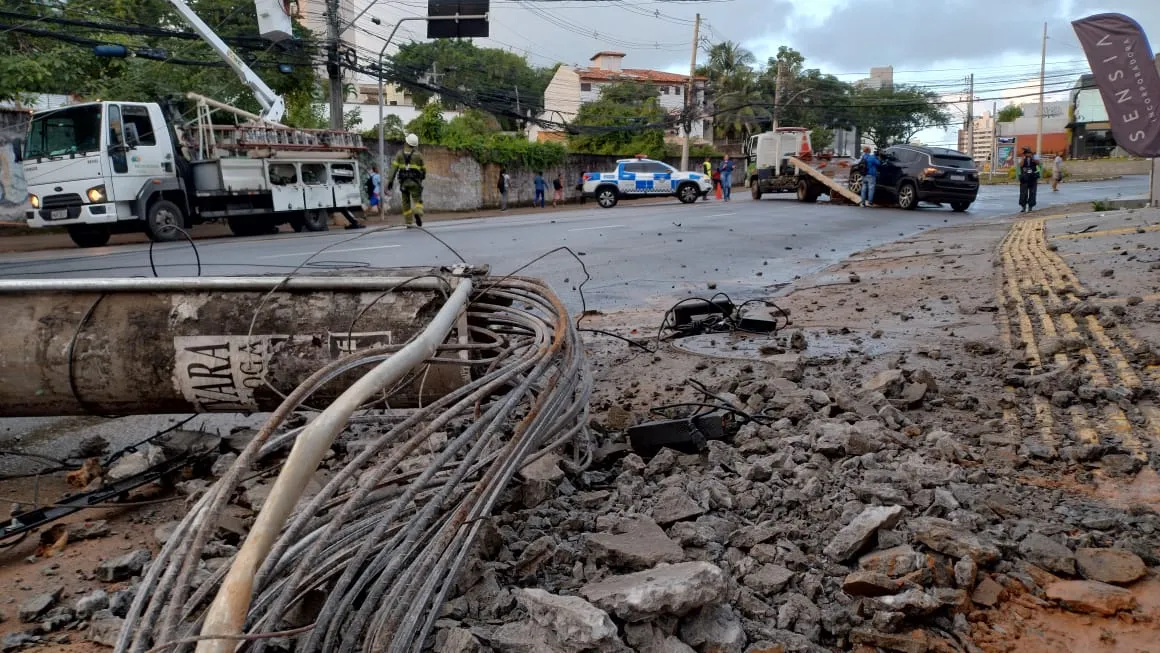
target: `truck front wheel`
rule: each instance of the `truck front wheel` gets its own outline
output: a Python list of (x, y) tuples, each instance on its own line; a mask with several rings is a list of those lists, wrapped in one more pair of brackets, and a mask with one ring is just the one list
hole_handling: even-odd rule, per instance
[(179, 206), (167, 200), (158, 200), (149, 207), (145, 221), (145, 232), (151, 240), (161, 242), (181, 240), (185, 237), (179, 230), (185, 227), (184, 217)]
[(98, 247), (106, 245), (110, 238), (110, 230), (106, 227), (102, 225), (75, 225), (68, 227), (68, 232), (70, 237), (77, 246), (83, 248)]

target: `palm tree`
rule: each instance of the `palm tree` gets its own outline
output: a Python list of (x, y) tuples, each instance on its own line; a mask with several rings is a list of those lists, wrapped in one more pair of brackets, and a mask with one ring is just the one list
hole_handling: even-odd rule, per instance
[(755, 130), (769, 113), (762, 105), (762, 95), (753, 66), (757, 60), (752, 53), (736, 42), (726, 41), (711, 46), (707, 64), (698, 72), (707, 78), (716, 110), (715, 121), (717, 136), (726, 138), (741, 137)]

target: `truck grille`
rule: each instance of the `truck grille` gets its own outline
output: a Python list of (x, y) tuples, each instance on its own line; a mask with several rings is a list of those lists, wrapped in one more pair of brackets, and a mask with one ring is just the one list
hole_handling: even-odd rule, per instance
[(80, 216), (83, 203), (80, 194), (58, 194), (43, 197), (41, 206), (40, 215), (43, 220), (66, 219), (74, 219)]
[(79, 206), (83, 203), (80, 194), (59, 194), (46, 196), (42, 198), (42, 208), (48, 209), (55, 208), (61, 208), (73, 206)]

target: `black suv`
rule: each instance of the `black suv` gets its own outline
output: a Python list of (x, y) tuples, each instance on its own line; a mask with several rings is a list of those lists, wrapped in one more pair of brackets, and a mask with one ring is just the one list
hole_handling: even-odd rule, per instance
[[(979, 178), (974, 162), (969, 155), (958, 151), (942, 148), (908, 145), (898, 145), (887, 148), (881, 155), (882, 163), (879, 169), (875, 193), (876, 200), (880, 202), (896, 201), (899, 207), (906, 210), (913, 210), (922, 202), (950, 205), (955, 212), (964, 212), (975, 201), (979, 188)], [(861, 179), (852, 179), (852, 186), (860, 184)]]

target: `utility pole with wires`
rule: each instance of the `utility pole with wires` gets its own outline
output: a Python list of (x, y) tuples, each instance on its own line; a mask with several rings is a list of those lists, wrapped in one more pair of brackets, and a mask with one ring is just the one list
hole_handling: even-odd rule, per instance
[(783, 82), (783, 62), (779, 60), (777, 64), (775, 84), (775, 94), (773, 110), (772, 125), (772, 131), (776, 132), (779, 125), (779, 113), (781, 101)]
[(327, 50), (326, 67), (329, 85), (329, 101), (330, 129), (343, 130), (343, 90), (341, 70), (338, 53), (339, 49), (339, 36), (341, 32), (339, 9), (339, 0), (327, 0)]
[(682, 118), (683, 134), (681, 152), (681, 171), (688, 170), (689, 166), (690, 144), (690, 135), (693, 119), (692, 115), (695, 105), (695, 99), (696, 85), (695, 81), (696, 71), (696, 64), (699, 45), (701, 16), (698, 12), (695, 17), (692, 45), (689, 79), (686, 91), (684, 104), (685, 110)]
[(967, 152), (974, 161), (975, 153), (974, 122), (973, 107), (975, 98), (974, 93), (974, 73), (969, 74), (968, 99), (968, 103), (966, 116), (967, 126)]
[(1043, 140), (1044, 104), (1045, 82), (1045, 70), (1047, 37), (1047, 24), (1045, 21), (1043, 29), (1041, 60), (1040, 80), (1039, 87), (1039, 103), (1037, 123), (1036, 155), (1042, 159)]

